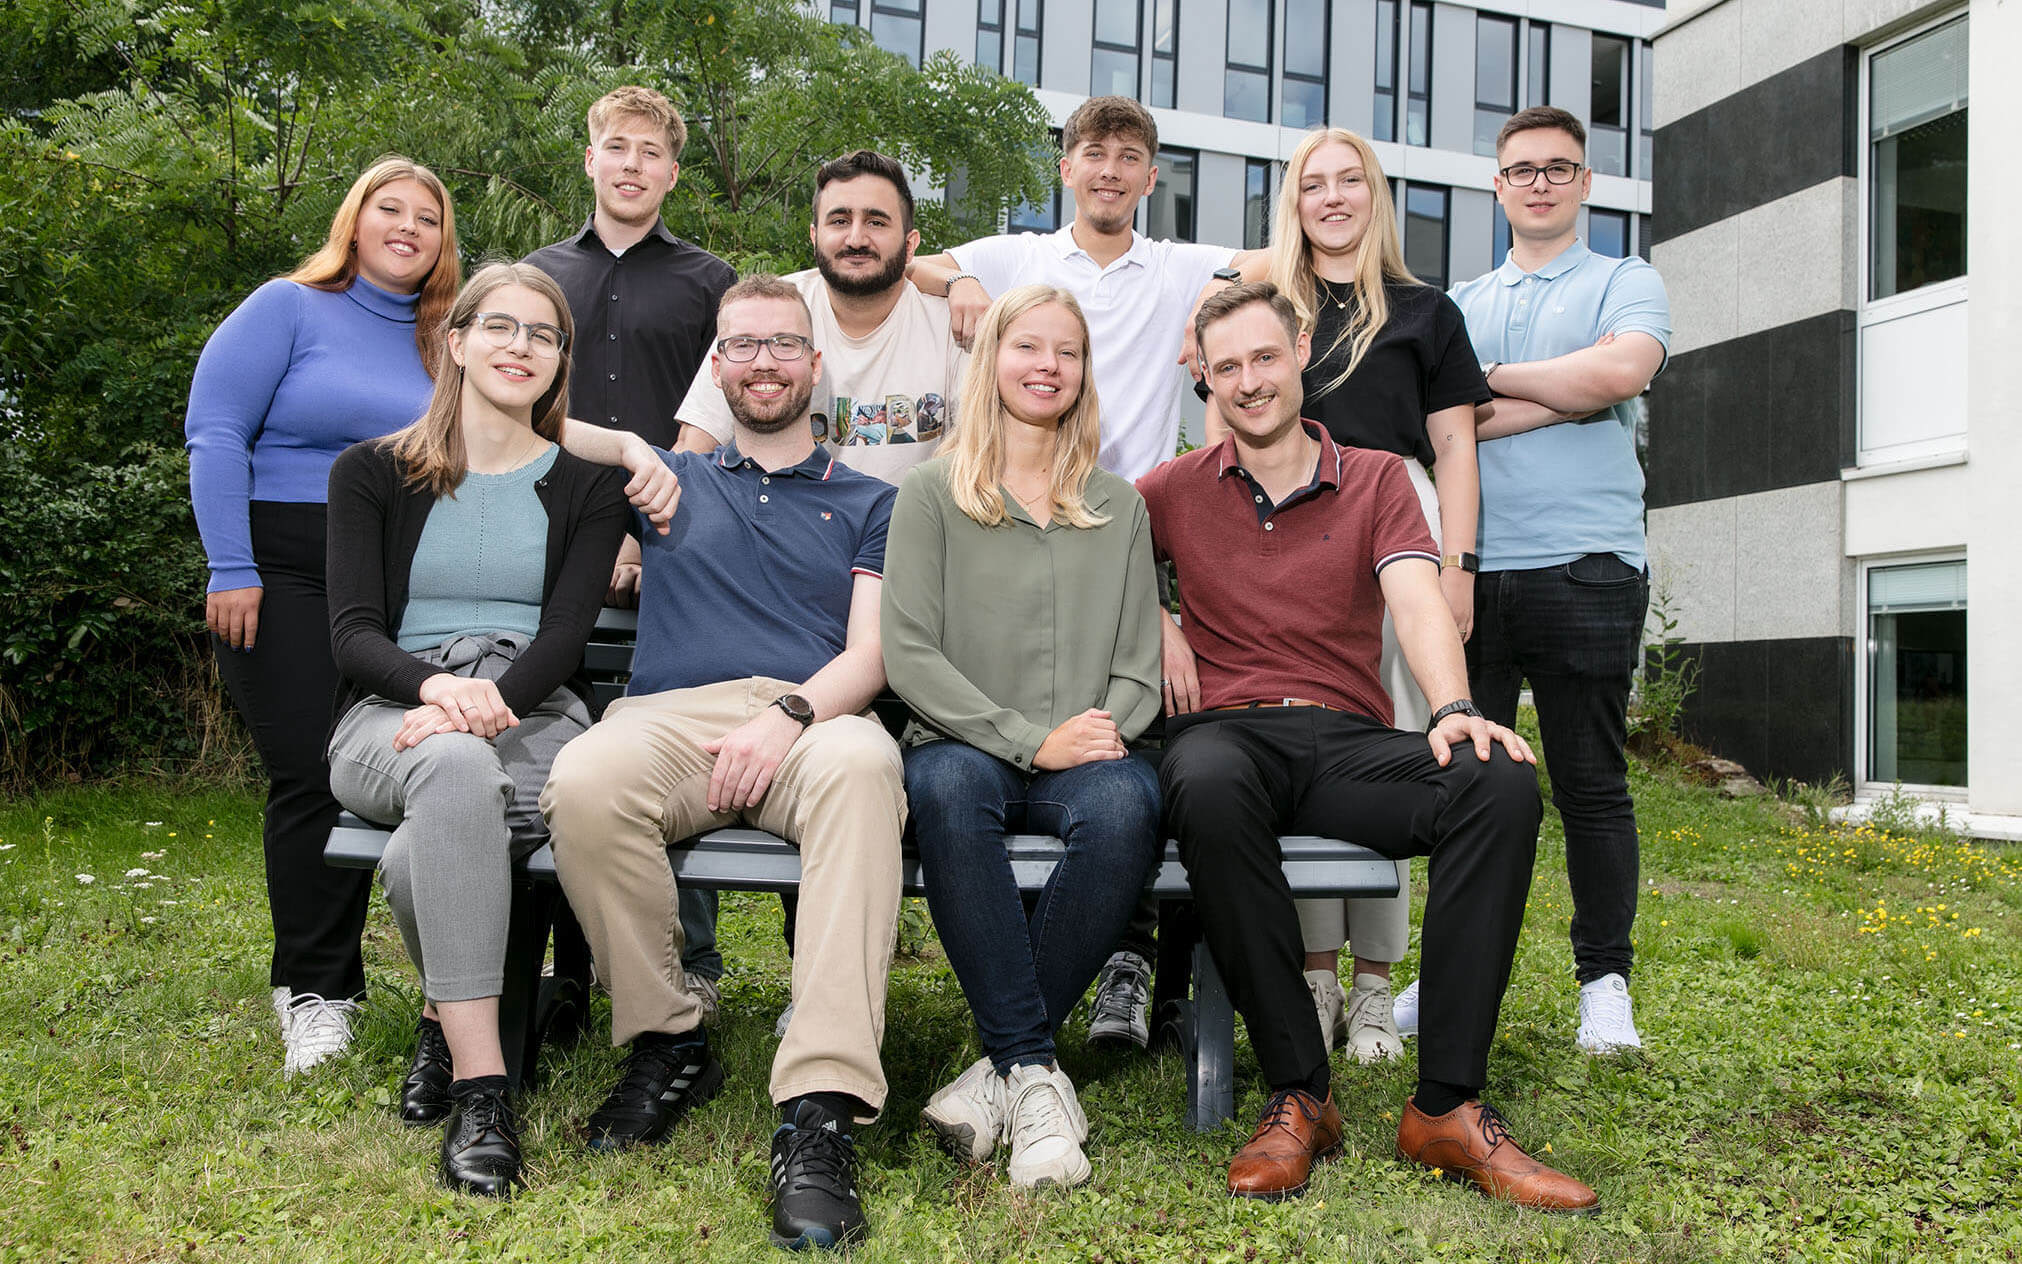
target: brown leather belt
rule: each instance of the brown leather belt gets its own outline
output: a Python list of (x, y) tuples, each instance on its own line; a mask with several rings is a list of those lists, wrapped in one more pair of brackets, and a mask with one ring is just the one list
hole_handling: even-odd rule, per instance
[(1239, 710), (1269, 708), (1314, 707), (1335, 711), (1340, 711), (1345, 709), (1324, 702), (1288, 697), (1285, 698), (1224, 705), (1206, 708), (1208, 710)]

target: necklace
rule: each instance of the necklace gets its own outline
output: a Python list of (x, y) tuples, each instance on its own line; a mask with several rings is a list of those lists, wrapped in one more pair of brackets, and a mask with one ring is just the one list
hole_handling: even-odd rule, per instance
[(1349, 290), (1348, 297), (1344, 298), (1338, 295), (1333, 288), (1334, 283), (1326, 278), (1315, 276), (1324, 295), (1338, 310), (1347, 310), (1354, 297), (1353, 282), (1349, 283)]

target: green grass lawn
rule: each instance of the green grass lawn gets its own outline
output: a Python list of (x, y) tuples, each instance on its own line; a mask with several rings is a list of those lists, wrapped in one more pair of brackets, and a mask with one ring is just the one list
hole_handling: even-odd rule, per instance
[[(1273, 1207), (1228, 1199), (1221, 1170), (1263, 1102), (1246, 1045), (1239, 1043), (1239, 1121), (1212, 1135), (1184, 1129), (1181, 1063), (1090, 1051), (1073, 1021), (1061, 1049), (1093, 1124), (1094, 1184), (1066, 1196), (1014, 1193), (995, 1167), (960, 1167), (930, 1145), (916, 1122), (926, 1096), (976, 1055), (960, 992), (931, 944), (894, 970), (885, 1055), (893, 1096), (883, 1123), (860, 1132), (873, 1234), (862, 1260), (1492, 1260), (1505, 1261), (2012, 1260), (2022, 1257), (2022, 945), (2022, 867), (2014, 853), (1933, 837), (1807, 830), (1775, 803), (1734, 803), (1639, 769), (1635, 784), (1645, 838), (1635, 994), (1646, 1054), (1601, 1061), (1577, 1053), (1562, 842), (1551, 812), (1487, 1094), (1535, 1151), (1599, 1188), (1604, 1211), (1573, 1221), (1514, 1211), (1392, 1158), (1396, 1114), (1415, 1078), (1412, 1059), (1377, 1070), (1336, 1063), (1347, 1153), (1319, 1171), (1306, 1199)], [(580, 1122), (608, 1085), (616, 1058), (601, 1038), (549, 1053), (547, 1080), (522, 1104), (532, 1189), (508, 1206), (449, 1195), (434, 1183), (437, 1131), (401, 1129), (391, 1107), (408, 1052), (417, 992), (383, 905), (376, 902), (367, 945), (372, 991), (353, 1056), (287, 1084), (265, 983), (267, 930), (255, 801), (248, 793), (141, 787), (67, 790), (0, 806), (0, 1260), (692, 1260), (781, 1258), (765, 1244), (771, 1026), (788, 993), (776, 900), (750, 896), (724, 902), (726, 1092), (655, 1152), (594, 1158), (578, 1145)]]

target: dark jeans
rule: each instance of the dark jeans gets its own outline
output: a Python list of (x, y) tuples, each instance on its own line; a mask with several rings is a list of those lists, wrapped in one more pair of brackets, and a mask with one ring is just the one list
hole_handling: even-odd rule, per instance
[(1272, 1090), (1301, 1087), (1324, 1097), (1329, 1081), (1326, 1048), (1303, 973), (1304, 951), (1292, 894), (1282, 871), (1279, 834), (1307, 834), (1353, 841), (1391, 858), (1430, 856), (1423, 936), (1419, 1073), (1422, 1078), (1478, 1089), (1486, 1083), (1487, 1060), (1520, 931), (1542, 810), (1533, 770), (1497, 748), (1485, 762), (1463, 747), (1441, 768), (1423, 735), (1396, 730), (1355, 713), (1304, 707), (1203, 713), (1170, 721), (1161, 781), (1168, 824), (1185, 864), (1201, 927)]
[(253, 548), (263, 587), (255, 645), (250, 653), (235, 652), (214, 636), (212, 644), (221, 676), (253, 738), (270, 782), (263, 824), (265, 867), (274, 937), (270, 984), (337, 999), (362, 996), (364, 985), (360, 940), (370, 896), (372, 871), (327, 867), (321, 854), (340, 809), (330, 790), (325, 754), (338, 686), (325, 588), (325, 505), (254, 501), (249, 508)]
[[(1031, 774), (960, 742), (943, 739), (904, 751), (905, 784), (929, 905), (944, 950), (972, 1009), (984, 1051), (1001, 1072), (1019, 1063), (1052, 1063), (1053, 1037), (1108, 957), (1158, 854), (1158, 779), (1150, 763), (1135, 757)], [(1061, 837), (1067, 850), (1028, 915), (1004, 846), (1007, 833), (1040, 832)]]
[(1637, 827), (1626, 775), (1626, 710), (1649, 597), (1648, 576), (1609, 554), (1591, 554), (1564, 565), (1531, 570), (1486, 572), (1476, 576), (1475, 630), (1465, 649), (1473, 698), (1490, 719), (1513, 726), (1522, 684), (1528, 678), (1536, 707), (1553, 800), (1562, 817), (1573, 906), (1571, 938), (1578, 981), (1584, 984), (1614, 972), (1629, 977), (1632, 961), (1631, 933), (1637, 905), (1639, 861)]

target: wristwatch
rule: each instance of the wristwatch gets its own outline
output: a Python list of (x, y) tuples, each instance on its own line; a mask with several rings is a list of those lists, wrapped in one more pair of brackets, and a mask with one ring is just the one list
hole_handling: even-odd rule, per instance
[(1242, 282), (1242, 274), (1240, 270), (1234, 267), (1224, 267), (1213, 271), (1212, 278), (1228, 282), (1234, 284)]
[(804, 730), (814, 722), (815, 714), (811, 704), (803, 697), (797, 694), (788, 693), (774, 700), (773, 705), (781, 709), (787, 716), (800, 724)]
[(1441, 569), (1456, 567), (1467, 573), (1479, 573), (1480, 559), (1476, 553), (1463, 551), (1458, 553), (1442, 554), (1440, 561)]
[(976, 275), (963, 272), (958, 272), (949, 276), (944, 289), (944, 296), (951, 296), (953, 285), (962, 279), (976, 280), (981, 284), (980, 279)]
[(1448, 703), (1434, 712), (1427, 726), (1428, 733), (1437, 727), (1448, 715), (1460, 714), (1476, 718), (1485, 718), (1470, 699), (1462, 698)]

